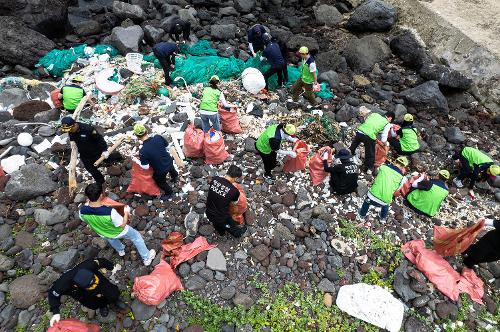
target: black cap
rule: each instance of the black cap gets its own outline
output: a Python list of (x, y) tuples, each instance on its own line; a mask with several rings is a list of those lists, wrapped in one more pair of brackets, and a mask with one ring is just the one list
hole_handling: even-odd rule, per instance
[(94, 280), (94, 274), (90, 271), (86, 269), (79, 269), (75, 275), (73, 279), (76, 285), (77, 285), (82, 288), (89, 288)]
[(71, 126), (75, 124), (75, 121), (72, 117), (68, 116), (67, 116), (62, 119), (61, 120), (61, 124), (65, 126)]
[(349, 159), (351, 156), (350, 151), (346, 149), (341, 149), (336, 155), (335, 153), (335, 158), (337, 159), (344, 160)]

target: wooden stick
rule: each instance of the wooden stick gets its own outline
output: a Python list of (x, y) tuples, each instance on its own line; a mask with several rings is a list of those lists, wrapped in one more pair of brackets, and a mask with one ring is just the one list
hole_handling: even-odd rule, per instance
[[(71, 157), (69, 165), (69, 176), (68, 180), (69, 194), (71, 198), (75, 194), (77, 186), (76, 177), (76, 167), (78, 156), (78, 150), (75, 142), (71, 142)], [(82, 98), (79, 104), (75, 110), (73, 114), (73, 120), (77, 121), (82, 110), (90, 96), (88, 93), (87, 95)]]
[(173, 157), (176, 164), (179, 168), (185, 167), (183, 162), (180, 158), (175, 147), (171, 146), (169, 149), (169, 151), (172, 157)]
[[(121, 136), (114, 144), (114, 145), (108, 148), (107, 152), (110, 154), (115, 151), (121, 143), (125, 142), (126, 136)], [(104, 156), (101, 156), (94, 164), (96, 167), (106, 159)]]

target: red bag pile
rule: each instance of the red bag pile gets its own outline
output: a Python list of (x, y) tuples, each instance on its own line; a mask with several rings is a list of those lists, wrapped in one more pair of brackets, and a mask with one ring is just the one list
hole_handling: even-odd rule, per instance
[(247, 210), (247, 198), (244, 189), (242, 185), (238, 183), (234, 183), (234, 186), (239, 190), (240, 194), (239, 199), (237, 204), (230, 204), (230, 213), (233, 220), (242, 225), (243, 225), (245, 221), (244, 214)]
[(133, 290), (135, 297), (145, 304), (152, 305), (158, 305), (172, 293), (177, 290), (184, 290), (181, 282), (169, 264), (162, 259), (158, 265), (156, 265), (152, 273), (146, 276), (136, 277), (134, 281)]
[(204, 143), (204, 134), (202, 130), (196, 128), (191, 122), (185, 131), (183, 139), (184, 141), (183, 152), (186, 157), (193, 158), (199, 158), (204, 156), (203, 141)]
[(227, 111), (223, 108), (219, 108), (218, 111), (219, 114), (223, 132), (231, 134), (238, 134), (242, 132), (242, 129), (239, 122), (237, 112)]
[(333, 157), (332, 149), (327, 146), (318, 150), (314, 156), (309, 160), (309, 168), (312, 182), (313, 186), (321, 184), (328, 175), (328, 173), (324, 171), (324, 168), (322, 156), (326, 151), (328, 154), (328, 162), (331, 164)]
[(294, 172), (306, 169), (308, 155), (310, 151), (306, 143), (298, 139), (295, 143), (293, 150), (297, 155), (296, 158), (287, 157), (283, 167), (283, 172)]
[(226, 151), (224, 141), (221, 133), (216, 131), (211, 127), (210, 131), (205, 134), (204, 143), (203, 145), (205, 157), (205, 164), (221, 164), (229, 157), (229, 153)]
[(60, 108), (62, 107), (62, 103), (60, 99), (58, 97), (60, 93), (60, 89), (55, 89), (57, 90), (53, 90), (50, 94), (50, 96), (52, 103), (53, 103), (55, 108)]
[(377, 167), (381, 166), (387, 159), (387, 154), (389, 150), (389, 147), (387, 146), (379, 140), (377, 138), (375, 148), (375, 159), (374, 166)]
[(100, 332), (101, 330), (99, 326), (95, 324), (89, 323), (85, 323), (79, 320), (75, 319), (65, 319), (55, 323), (53, 327), (48, 328), (47, 332)]
[(481, 219), (473, 226), (462, 229), (452, 229), (441, 226), (434, 226), (434, 234), (433, 245), (436, 252), (443, 256), (452, 256), (463, 253), (475, 240), (483, 228), (484, 226), (484, 219)]
[(156, 184), (153, 178), (153, 174), (154, 172), (152, 168), (146, 170), (141, 167), (136, 163), (132, 162), (131, 182), (127, 188), (127, 192), (131, 192), (135, 193), (146, 194), (152, 196), (156, 196), (160, 195), (160, 188)]

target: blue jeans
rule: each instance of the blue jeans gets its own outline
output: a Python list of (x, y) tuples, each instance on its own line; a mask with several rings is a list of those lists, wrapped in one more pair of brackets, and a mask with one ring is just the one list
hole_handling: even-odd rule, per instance
[(384, 205), (378, 203), (372, 200), (367, 196), (366, 197), (360, 210), (359, 209), (359, 214), (361, 217), (365, 217), (368, 211), (370, 206), (372, 205), (376, 207), (381, 207), (380, 215), (379, 216), (381, 220), (385, 220), (387, 218), (389, 209), (389, 205), (388, 204)]
[(119, 252), (125, 250), (125, 246), (123, 244), (119, 239), (127, 239), (133, 242), (134, 245), (137, 249), (143, 261), (149, 259), (149, 251), (147, 248), (141, 235), (138, 231), (133, 228), (129, 226), (127, 233), (122, 236), (118, 238), (107, 238), (107, 240), (114, 249)]
[(221, 127), (219, 113), (215, 111), (213, 115), (209, 115), (201, 114), (202, 125), (202, 129), (204, 133), (207, 133), (210, 129), (212, 127), (217, 131), (221, 131)]

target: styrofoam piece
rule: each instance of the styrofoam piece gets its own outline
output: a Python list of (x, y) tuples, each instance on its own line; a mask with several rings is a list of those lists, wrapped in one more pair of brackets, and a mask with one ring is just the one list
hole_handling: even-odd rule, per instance
[(115, 95), (119, 93), (124, 87), (124, 86), (120, 84), (113, 81), (108, 80), (113, 74), (115, 68), (108, 68), (101, 71), (95, 75), (96, 88), (103, 93), (107, 95)]
[(20, 133), (17, 137), (17, 141), (20, 146), (22, 146), (27, 147), (32, 145), (33, 143), (33, 138), (31, 134), (23, 132), (24, 133)]
[(34, 146), (33, 147), (35, 151), (39, 154), (52, 147), (52, 143), (46, 139), (44, 139), (41, 143)]
[(2, 168), (6, 173), (10, 174), (20, 169), (21, 166), (25, 165), (25, 156), (19, 155), (13, 155), (9, 157), (1, 160), (0, 164)]

